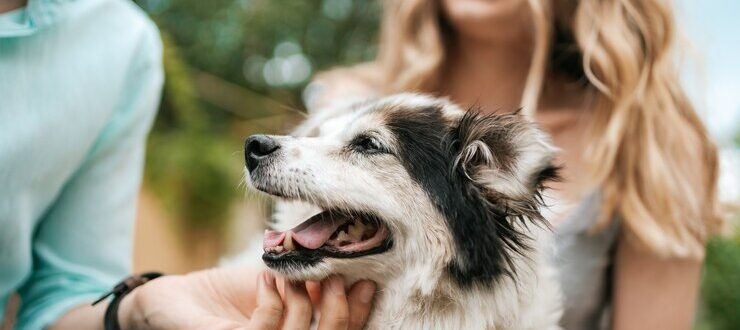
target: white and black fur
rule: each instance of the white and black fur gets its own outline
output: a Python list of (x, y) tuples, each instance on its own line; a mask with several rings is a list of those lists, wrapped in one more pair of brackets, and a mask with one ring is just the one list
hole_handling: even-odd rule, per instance
[(247, 179), (254, 188), (282, 198), (276, 207), (275, 226), (279, 228), (291, 227), (323, 209), (340, 209), (350, 212), (373, 214), (391, 230), (391, 244), (383, 252), (351, 258), (320, 258), (311, 263), (298, 263), (274, 270), (293, 280), (320, 279), (335, 273), (343, 275), (348, 283), (367, 278), (378, 283), (379, 291), (367, 328), (372, 329), (556, 329), (561, 314), (560, 295), (553, 269), (548, 265), (546, 248), (549, 231), (540, 212), (542, 201), (541, 193), (548, 181), (556, 178), (556, 168), (551, 165), (555, 151), (545, 133), (518, 114), (481, 114), (475, 111), (464, 111), (447, 100), (416, 94), (400, 94), (336, 109), (310, 118), (298, 131), (303, 137), (273, 136), (281, 147), (269, 160), (249, 169)]

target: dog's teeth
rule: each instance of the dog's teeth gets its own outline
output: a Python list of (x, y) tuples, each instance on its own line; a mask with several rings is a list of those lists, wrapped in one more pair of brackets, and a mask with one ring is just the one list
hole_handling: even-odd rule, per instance
[(356, 221), (354, 225), (350, 225), (348, 229), (349, 235), (352, 239), (354, 241), (360, 241), (362, 238), (362, 233), (363, 235), (365, 229), (365, 225), (360, 222)]
[(277, 253), (280, 253), (284, 251), (284, 247), (282, 246), (277, 246), (273, 248), (273, 251)]
[(337, 236), (337, 240), (341, 242), (349, 241), (350, 239), (350, 238), (343, 230), (339, 232)]
[(283, 246), (287, 251), (291, 251), (295, 250), (295, 247), (293, 242), (292, 235), (293, 233), (290, 231), (289, 230), (286, 234), (285, 241), (284, 239)]

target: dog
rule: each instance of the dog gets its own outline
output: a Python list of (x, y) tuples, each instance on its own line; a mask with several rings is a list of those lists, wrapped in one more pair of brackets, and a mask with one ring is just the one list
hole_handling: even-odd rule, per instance
[(557, 329), (562, 310), (560, 293), (553, 268), (548, 263), (546, 251), (550, 232), (540, 210), (544, 205), (542, 192), (548, 182), (557, 178), (557, 168), (552, 164), (555, 152), (547, 135), (519, 114), (482, 114), (478, 111), (465, 111), (448, 100), (420, 94), (399, 94), (352, 104), (309, 119), (298, 131), (300, 136), (251, 135), (245, 142), (246, 178), (250, 186), (279, 200), (274, 227), (283, 230), (266, 230), (263, 243), (263, 261), (273, 271), (291, 280), (319, 280), (331, 274), (341, 274), (349, 284), (361, 279), (370, 279), (378, 284), (379, 291), (367, 325), (367, 329)]

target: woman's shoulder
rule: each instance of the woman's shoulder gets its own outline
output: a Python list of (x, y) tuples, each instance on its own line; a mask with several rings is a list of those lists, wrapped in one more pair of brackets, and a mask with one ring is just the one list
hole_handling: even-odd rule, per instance
[(313, 114), (324, 111), (326, 109), (335, 108), (340, 105), (360, 100), (379, 96), (381, 93), (381, 84), (382, 76), (380, 68), (375, 62), (366, 62), (352, 66), (336, 68), (317, 74), (313, 80), (306, 87), (303, 92), (303, 100), (309, 114)]

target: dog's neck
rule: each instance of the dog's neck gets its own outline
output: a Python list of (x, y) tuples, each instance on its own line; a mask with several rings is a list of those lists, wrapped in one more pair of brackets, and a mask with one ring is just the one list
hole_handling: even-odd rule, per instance
[(516, 276), (508, 277), (504, 275), (487, 283), (478, 282), (467, 286), (459, 285), (445, 270), (410, 267), (399, 276), (379, 284), (379, 292), (367, 329), (481, 329), (483, 324), (488, 329), (557, 329), (556, 325), (560, 317), (560, 294), (553, 269), (549, 265), (540, 251), (534, 250), (529, 255), (515, 260), (515, 267), (519, 267)]
[(417, 274), (408, 273), (379, 287), (379, 293), (371, 319), (369, 329), (386, 329), (393, 328), (397, 329), (432, 328), (459, 329), (479, 328), (483, 323), (492, 328), (503, 321), (498, 319), (506, 316), (495, 312), (497, 303), (510, 304), (518, 300), (513, 296), (503, 299), (497, 299), (497, 291), (507, 291), (514, 293), (512, 289), (514, 285), (511, 280), (503, 279), (497, 285), (474, 285), (464, 288), (457, 284), (445, 273), (437, 279), (423, 278)]

